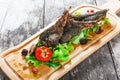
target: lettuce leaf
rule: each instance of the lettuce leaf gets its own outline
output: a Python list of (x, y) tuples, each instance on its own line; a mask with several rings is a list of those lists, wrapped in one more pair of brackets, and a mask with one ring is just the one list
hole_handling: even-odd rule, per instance
[(69, 50), (65, 49), (66, 48), (62, 45), (60, 44), (54, 49), (52, 59), (54, 60), (63, 61), (67, 61), (69, 58)]
[(62, 65), (58, 62), (54, 62), (50, 61), (45, 63), (48, 67), (57, 68), (55, 67)]
[(33, 63), (33, 66), (37, 67), (38, 66), (42, 63), (41, 62), (37, 60), (35, 56), (33, 55), (29, 55), (29, 53), (26, 57), (26, 62), (29, 63)]
[(53, 68), (57, 68), (55, 67), (62, 65), (58, 62), (55, 62), (51, 61), (47, 62), (43, 62), (36, 59), (34, 55), (29, 55), (29, 53), (26, 57), (26, 62), (29, 63), (33, 63), (33, 66), (36, 67), (42, 65), (46, 65)]
[(100, 19), (100, 23), (105, 23), (109, 25), (110, 23), (110, 22), (109, 18), (105, 18), (101, 20)]
[(80, 39), (84, 38), (85, 36), (84, 37), (84, 32), (82, 30), (81, 32), (78, 36), (74, 36), (70, 41), (71, 42), (74, 44), (79, 44), (80, 43)]
[(77, 16), (81, 16), (82, 15), (81, 12), (77, 12), (79, 11), (75, 12), (76, 17)]

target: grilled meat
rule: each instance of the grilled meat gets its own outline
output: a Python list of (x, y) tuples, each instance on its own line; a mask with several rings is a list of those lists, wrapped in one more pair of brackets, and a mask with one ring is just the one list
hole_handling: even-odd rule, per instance
[(70, 17), (76, 20), (81, 21), (96, 21), (97, 20), (98, 21), (102, 19), (103, 17), (104, 19), (108, 10), (106, 9), (103, 10), (95, 12), (97, 13), (91, 14), (85, 14), (81, 16), (78, 16), (70, 15)]
[(66, 24), (68, 18), (69, 12), (70, 11), (66, 10), (61, 17), (55, 24), (56, 25), (54, 25), (50, 28), (44, 32), (40, 35), (40, 39), (43, 45), (48, 46), (57, 46), (55, 45), (59, 44), (59, 39), (62, 37), (63, 33), (63, 29)]
[(92, 28), (99, 23), (98, 22), (98, 21), (104, 18), (105, 18), (107, 11), (106, 9), (99, 11), (93, 14), (89, 14), (83, 15), (79, 17), (77, 16), (69, 15), (69, 11), (68, 10), (64, 12), (64, 13), (61, 17), (56, 23), (55, 25), (54, 25), (50, 28), (44, 32), (40, 35), (40, 39), (43, 45), (46, 46), (55, 46), (59, 44), (59, 43), (63, 43), (67, 42), (74, 36), (79, 34), (81, 30), (88, 29), (88, 28)]
[(74, 23), (74, 20), (68, 20), (66, 26), (64, 27), (64, 31), (62, 36), (60, 40), (60, 43), (64, 43), (69, 41), (70, 40), (72, 36), (77, 35), (80, 33), (81, 28), (78, 23), (77, 25), (75, 21)]
[(69, 41), (72, 37), (79, 34), (81, 30), (86, 30), (84, 29), (92, 28), (96, 25), (97, 25), (98, 22), (96, 21), (85, 21), (87, 22), (81, 21), (82, 22), (78, 21), (77, 21), (69, 19), (67, 24), (64, 28), (64, 31), (62, 36), (60, 40), (60, 43), (64, 43)]

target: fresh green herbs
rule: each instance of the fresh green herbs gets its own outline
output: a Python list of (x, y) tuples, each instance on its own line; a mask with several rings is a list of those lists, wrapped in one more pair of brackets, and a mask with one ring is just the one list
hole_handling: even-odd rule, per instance
[(38, 67), (36, 66), (42, 65), (46, 65), (50, 67), (54, 68), (61, 65), (60, 62), (60, 61), (64, 61), (64, 62), (69, 60), (69, 54), (70, 56), (69, 52), (74, 50), (74, 48), (72, 44), (70, 43), (63, 43), (65, 44), (60, 44), (57, 46), (53, 48), (52, 46), (51, 48), (53, 52), (52, 57), (50, 60), (51, 61), (46, 62), (37, 60), (34, 54), (30, 55), (28, 54), (26, 57), (26, 62), (29, 63), (33, 63), (33, 66)]
[(34, 67), (36, 67), (42, 65), (46, 65), (53, 68), (57, 68), (55, 67), (62, 65), (58, 62), (49, 61), (47, 62), (40, 61), (36, 59), (35, 55), (29, 55), (29, 53), (26, 57), (26, 62), (28, 63), (32, 63)]
[(89, 33), (90, 29), (85, 29), (87, 30), (82, 30), (80, 34), (76, 36), (72, 37), (73, 38), (69, 41), (72, 42), (74, 44), (79, 44), (81, 39), (83, 39), (87, 36), (89, 36)]
[(57, 68), (55, 67), (62, 65), (58, 62), (54, 62), (50, 61), (48, 62), (44, 62), (48, 67)]
[(81, 32), (78, 36), (74, 36), (70, 41), (75, 44), (79, 44), (80, 39), (84, 38), (84, 34), (82, 30)]
[(77, 16), (81, 16), (82, 15), (81, 12), (77, 12), (79, 11), (75, 12), (76, 17)]
[(97, 25), (92, 28), (92, 32), (96, 32), (101, 26), (99, 25)]
[(64, 61), (68, 61), (69, 57), (69, 52), (74, 50), (74, 48), (72, 44), (70, 43), (63, 43), (65, 44), (60, 44), (53, 49), (53, 54), (52, 58), (53, 60)]
[(103, 23), (104, 23), (109, 25), (110, 23), (110, 22), (109, 18), (105, 18), (103, 19), (98, 22)]
[(26, 57), (26, 62), (29, 63), (33, 63), (33, 66), (37, 67), (38, 66), (43, 63), (39, 61), (38, 61), (35, 56), (36, 55), (31, 54), (33, 55), (29, 55), (29, 53)]

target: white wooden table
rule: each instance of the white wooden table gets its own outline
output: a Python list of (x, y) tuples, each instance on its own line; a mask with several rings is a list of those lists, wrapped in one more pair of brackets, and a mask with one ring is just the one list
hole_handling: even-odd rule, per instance
[[(109, 1), (111, 0), (0, 0), (0, 53), (9, 48), (17, 45), (37, 32), (42, 28), (44, 27), (53, 21), (57, 19), (68, 6), (72, 6), (72, 8), (82, 4), (91, 4), (100, 6)], [(59, 80), (120, 80), (120, 34), (114, 38), (92, 55), (65, 75)], [(4, 74), (1, 70), (0, 73), (0, 80), (10, 80)], [(119, 12), (118, 16), (120, 14)]]

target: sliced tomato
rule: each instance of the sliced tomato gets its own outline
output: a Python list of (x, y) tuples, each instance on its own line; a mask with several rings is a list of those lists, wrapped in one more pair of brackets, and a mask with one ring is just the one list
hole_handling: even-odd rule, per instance
[(37, 59), (37, 60), (44, 61), (49, 61), (51, 59), (52, 55), (52, 51), (48, 48), (44, 46), (40, 47), (35, 50), (35, 55)]

